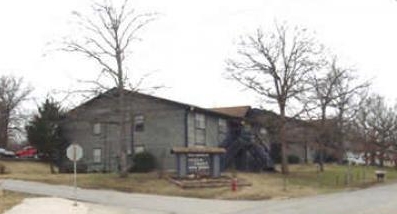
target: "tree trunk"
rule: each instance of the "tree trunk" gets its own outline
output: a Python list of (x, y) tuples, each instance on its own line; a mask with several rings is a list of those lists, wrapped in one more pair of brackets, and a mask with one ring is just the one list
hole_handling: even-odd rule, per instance
[(128, 162), (127, 158), (126, 131), (126, 113), (125, 104), (124, 87), (122, 83), (121, 83), (119, 87), (119, 112), (120, 117), (119, 120), (120, 126), (119, 147), (119, 155), (120, 167), (119, 176), (123, 178), (128, 177)]
[(306, 140), (304, 143), (304, 163), (307, 164), (308, 164), (308, 144)]
[[(122, 63), (122, 55), (123, 53), (120, 46), (119, 41), (120, 40), (116, 40), (116, 54), (115, 54), (117, 65), (118, 90), (119, 100), (119, 111), (120, 116), (119, 120), (120, 126), (120, 133), (119, 146), (120, 152), (119, 150), (120, 162), (120, 177), (124, 177), (122, 178), (128, 177), (128, 162), (127, 158), (126, 125), (126, 113), (124, 91), (124, 75)], [(114, 32), (115, 34), (115, 38), (119, 38), (118, 31), (116, 30)]]
[(394, 168), (397, 169), (397, 161), (396, 157), (393, 157)]
[(380, 167), (382, 167), (383, 169), (384, 165), (384, 153), (385, 152), (381, 151), (379, 156), (378, 159), (379, 157), (379, 161)]
[(321, 146), (320, 144), (319, 155), (319, 171), (322, 172), (324, 171), (324, 150), (322, 142), (321, 144), (320, 142)]
[(4, 130), (4, 124), (0, 124), (0, 148), (6, 148), (7, 146), (7, 132), (8, 131)]
[(370, 162), (371, 166), (375, 166), (376, 165), (375, 160), (375, 154), (376, 156), (375, 152), (371, 152), (371, 155), (370, 160), (371, 158)]
[(56, 173), (54, 165), (52, 161), (49, 162), (50, 168), (50, 170), (51, 174), (55, 174)]
[(119, 88), (119, 107), (120, 113), (119, 111), (120, 116), (119, 120), (120, 126), (119, 146), (120, 166), (120, 177), (127, 177), (128, 175), (128, 163), (127, 158), (126, 131), (126, 117), (124, 95), (124, 89), (120, 87)]
[(369, 165), (369, 156), (370, 158), (369, 152), (370, 151), (366, 150), (364, 155), (365, 159), (365, 165)]
[(328, 140), (326, 136), (327, 136), (326, 131), (326, 122), (325, 124), (326, 118), (326, 106), (322, 107), (321, 123), (321, 127), (319, 143), (319, 159), (318, 161), (320, 173), (324, 171), (324, 162), (325, 144)]
[(46, 156), (48, 157), (44, 160), (49, 164), (51, 174), (55, 174), (56, 173), (54, 165), (54, 159), (52, 154), (51, 153), (50, 151)]
[(2, 112), (0, 115), (1, 119), (0, 124), (0, 148), (7, 148), (8, 144), (8, 133), (9, 119), (9, 114), (6, 112)]
[(285, 125), (286, 121), (285, 116), (285, 110), (284, 108), (280, 108), (280, 115), (281, 115), (279, 131), (279, 138), (281, 146), (281, 170), (283, 174), (288, 174), (289, 172), (288, 164), (287, 151), (287, 147), (285, 137)]

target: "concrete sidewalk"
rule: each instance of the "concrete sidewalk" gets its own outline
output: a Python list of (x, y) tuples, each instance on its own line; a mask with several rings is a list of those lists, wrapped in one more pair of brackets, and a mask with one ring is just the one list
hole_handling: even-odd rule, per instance
[[(77, 188), (77, 200), (110, 206), (126, 208), (137, 213), (146, 213), (191, 214), (203, 214), (201, 213), (212, 214), (233, 213), (241, 210), (245, 210), (260, 205), (260, 202), (246, 201), (232, 201), (208, 199), (201, 199), (152, 195), (119, 192), (110, 190), (94, 190)], [(3, 180), (3, 188), (7, 190), (56, 197), (72, 199), (74, 196), (72, 187), (63, 185), (54, 185), (41, 183), (16, 180)]]
[(11, 209), (5, 212), (4, 214), (27, 214), (25, 213), (34, 214), (89, 214), (129, 214), (133, 211), (127, 209), (112, 207), (84, 202), (78, 202), (77, 204), (73, 201), (67, 199), (48, 197), (44, 198), (40, 197), (36, 197), (32, 198), (27, 198), (23, 200), (20, 204), (15, 206)]

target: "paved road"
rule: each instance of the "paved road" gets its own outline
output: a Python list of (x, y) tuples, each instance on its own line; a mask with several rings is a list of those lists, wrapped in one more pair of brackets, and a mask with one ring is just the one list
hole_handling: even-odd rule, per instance
[[(234, 201), (198, 199), (139, 194), (132, 194), (106, 190), (96, 190), (78, 189), (78, 200), (125, 208), (131, 213), (160, 214), (196, 214), (200, 213), (211, 214), (273, 214), (366, 214), (393, 214), (397, 213), (397, 184), (393, 184), (362, 190), (295, 199), (283, 200), (253, 201)], [(67, 186), (46, 184), (13, 180), (4, 180), (3, 187), (8, 190), (53, 196), (67, 198), (73, 198), (73, 188)]]
[(237, 211), (232, 214), (238, 214), (242, 213), (247, 214), (321, 214), (397, 214), (397, 184), (393, 184), (391, 185), (379, 186), (367, 189), (354, 191), (331, 194), (295, 199), (280, 201), (263, 201), (260, 205), (244, 210)]
[[(180, 197), (160, 196), (156, 195), (136, 194), (125, 193), (108, 190), (98, 190), (80, 189), (77, 190), (77, 199), (83, 201), (118, 207), (124, 207), (136, 212), (131, 213), (174, 214), (224, 214), (233, 212), (237, 210), (248, 209), (258, 204), (256, 202), (246, 201), (236, 201), (214, 200), (197, 199)], [(69, 186), (59, 185), (52, 185), (40, 183), (15, 180), (3, 180), (3, 188), (7, 190), (43, 195), (73, 199), (73, 188)]]

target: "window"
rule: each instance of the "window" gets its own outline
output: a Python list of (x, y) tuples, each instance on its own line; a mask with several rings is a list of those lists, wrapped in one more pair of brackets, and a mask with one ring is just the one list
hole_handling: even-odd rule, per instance
[(200, 128), (205, 129), (205, 115), (196, 113), (195, 116), (195, 122), (196, 128)]
[(142, 115), (136, 115), (134, 118), (134, 128), (135, 126), (134, 130), (137, 132), (141, 132), (144, 131), (144, 116)]
[(225, 119), (219, 119), (218, 122), (219, 132), (222, 133), (226, 133), (227, 131), (227, 123)]
[(134, 150), (135, 154), (144, 152), (145, 151), (145, 147), (142, 145), (139, 145), (135, 146)]
[(201, 129), (197, 128), (196, 131), (196, 139), (195, 137), (196, 142), (194, 142), (198, 145), (204, 145), (205, 143), (205, 129)]
[(205, 143), (205, 128), (206, 126), (205, 115), (196, 113), (195, 116), (195, 143), (199, 145), (204, 145)]
[(218, 122), (218, 141), (221, 142), (225, 140), (227, 132), (227, 123), (225, 119), (219, 119)]
[(101, 157), (102, 149), (100, 148), (94, 148), (93, 151), (93, 162), (96, 163), (101, 163)]
[(268, 134), (266, 129), (264, 128), (260, 128), (260, 134), (264, 136), (266, 136)]
[(101, 132), (101, 124), (100, 123), (97, 123), (93, 124), (93, 134), (95, 135), (99, 135)]

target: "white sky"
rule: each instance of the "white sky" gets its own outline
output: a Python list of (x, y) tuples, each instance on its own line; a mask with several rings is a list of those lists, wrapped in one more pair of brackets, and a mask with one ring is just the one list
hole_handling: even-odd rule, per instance
[[(141, 36), (145, 39), (133, 48), (134, 53), (131, 68), (133, 78), (148, 72), (157, 72), (151, 77), (151, 81), (163, 84), (168, 87), (155, 93), (159, 96), (204, 107), (242, 105), (258, 105), (256, 95), (244, 90), (236, 83), (224, 78), (224, 60), (235, 51), (233, 46), (240, 35), (252, 32), (257, 26), (271, 27), (276, 20), (304, 26), (316, 32), (317, 38), (350, 65), (354, 65), (358, 70), (360, 75), (366, 78), (375, 77), (374, 90), (393, 101), (397, 98), (396, 70), (395, 70), (397, 43), (397, 1), (390, 0), (217, 0), (132, 0), (142, 12), (158, 12), (162, 14), (159, 20), (149, 25)], [(12, 74), (23, 77), (35, 87), (34, 95), (39, 101), (54, 89), (67, 89), (76, 86), (76, 79), (86, 79), (95, 75), (97, 71), (93, 64), (74, 55), (52, 51), (51, 44), (70, 31), (71, 10), (87, 12), (91, 1), (75, 0), (60, 1), (48, 0), (14, 0), (2, 2), (0, 10), (0, 74)]]

